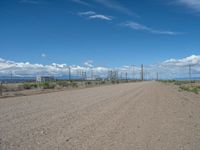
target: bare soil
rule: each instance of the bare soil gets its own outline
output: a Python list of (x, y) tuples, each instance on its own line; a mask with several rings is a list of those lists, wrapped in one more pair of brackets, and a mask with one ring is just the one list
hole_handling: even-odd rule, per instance
[(193, 93), (185, 92), (179, 92), (176, 86), (151, 81), (151, 82), (130, 83), (90, 88), (44, 94), (0, 99), (0, 150), (53, 150), (57, 149), (62, 150), (200, 150), (200, 96)]

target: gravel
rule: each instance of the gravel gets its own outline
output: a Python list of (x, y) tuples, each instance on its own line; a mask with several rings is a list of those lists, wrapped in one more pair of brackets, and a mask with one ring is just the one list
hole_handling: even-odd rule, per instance
[(200, 96), (192, 93), (178, 91), (175, 86), (165, 84), (153, 81), (148, 82), (132, 83), (105, 86), (69, 91), (64, 91), (52, 93), (10, 98), (0, 99), (0, 150), (7, 150), (53, 150), (57, 149), (62, 150), (185, 150), (200, 150)]

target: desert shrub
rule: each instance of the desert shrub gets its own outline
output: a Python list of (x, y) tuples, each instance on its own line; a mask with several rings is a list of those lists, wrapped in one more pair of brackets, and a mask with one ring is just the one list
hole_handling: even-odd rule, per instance
[(198, 87), (192, 86), (180, 86), (180, 89), (185, 91), (192, 92), (198, 94), (200, 89)]
[(110, 82), (113, 84), (115, 84), (115, 81), (113, 80)]
[(105, 81), (101, 81), (100, 84), (105, 84), (106, 82)]
[(21, 86), (25, 89), (28, 89), (37, 88), (37, 84), (35, 83), (25, 83)]
[(41, 83), (40, 86), (41, 87), (45, 89), (54, 89), (56, 87), (56, 83), (54, 82), (43, 82), (45, 83)]
[(91, 81), (87, 81), (86, 84), (87, 85), (92, 85), (92, 82)]
[(24, 90), (25, 89), (23, 84), (21, 85), (22, 84), (18, 85), (18, 90), (21, 91), (19, 90)]
[(78, 87), (78, 83), (76, 82), (71, 82), (70, 84), (73, 88)]
[(175, 83), (177, 81), (175, 80), (159, 80), (160, 82), (167, 83)]
[(195, 83), (195, 81), (175, 81), (175, 83), (173, 84), (178, 85), (187, 84), (191, 83)]
[(199, 93), (199, 89), (197, 87), (193, 87), (191, 90), (191, 92), (193, 92), (197, 94)]
[(65, 87), (67, 87), (71, 84), (67, 81), (59, 81), (56, 83), (60, 86)]
[(5, 85), (2, 85), (1, 89), (2, 87), (2, 91), (10, 91), (10, 88)]
[(195, 81), (185, 81), (171, 80), (159, 80), (160, 82), (167, 83), (174, 83), (176, 85), (181, 85), (191, 83), (195, 83)]
[(31, 84), (29, 83), (24, 83), (23, 86), (24, 89), (31, 89)]

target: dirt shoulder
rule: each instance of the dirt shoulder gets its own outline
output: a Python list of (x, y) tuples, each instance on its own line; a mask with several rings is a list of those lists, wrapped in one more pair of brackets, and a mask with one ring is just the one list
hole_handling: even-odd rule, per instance
[(104, 149), (115, 150), (130, 149), (153, 150), (186, 149), (195, 150), (199, 150), (200, 132), (200, 96), (193, 93), (183, 92), (177, 91), (174, 87), (157, 82), (149, 82), (132, 83), (98, 87), (67, 91), (21, 97), (16, 97), (4, 99), (0, 99), (0, 149), (15, 149), (13, 150), (30, 149), (52, 150), (59, 149), (64, 150), (68, 149), (75, 150), (79, 149), (84, 150), (99, 150)]

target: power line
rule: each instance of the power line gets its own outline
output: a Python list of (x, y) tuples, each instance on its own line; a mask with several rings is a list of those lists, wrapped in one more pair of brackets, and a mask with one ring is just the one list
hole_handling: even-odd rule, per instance
[(191, 74), (191, 64), (189, 64), (189, 79), (190, 81), (192, 77)]
[(72, 67), (68, 66), (68, 79), (71, 80), (71, 68)]
[(157, 77), (156, 78), (158, 82), (159, 79), (159, 73), (157, 71)]
[(12, 70), (10, 76), (11, 82), (13, 79), (13, 75)]
[(133, 81), (135, 78), (135, 72), (134, 65), (132, 65), (132, 70), (133, 68), (132, 72), (133, 70)]
[(144, 74), (143, 63), (141, 66), (141, 79), (143, 82), (144, 78)]

